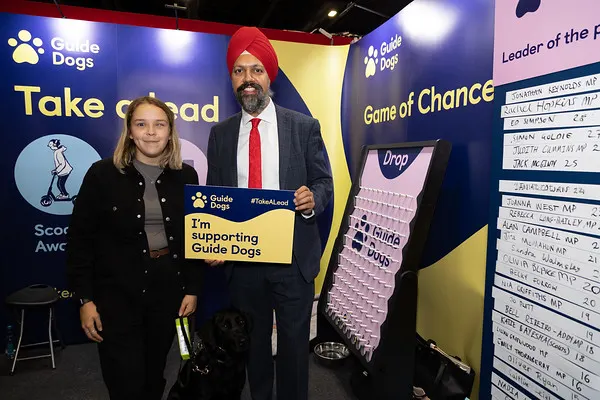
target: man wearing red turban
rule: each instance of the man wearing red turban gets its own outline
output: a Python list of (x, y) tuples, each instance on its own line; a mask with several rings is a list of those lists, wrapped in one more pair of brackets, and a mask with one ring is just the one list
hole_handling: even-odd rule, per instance
[[(308, 396), (308, 372), (310, 323), (314, 292), (314, 280), (320, 269), (321, 246), (316, 218), (331, 200), (333, 187), (331, 174), (325, 158), (319, 122), (313, 118), (274, 104), (270, 87), (278, 72), (277, 56), (267, 37), (257, 29), (245, 27), (238, 30), (231, 38), (227, 53), (227, 63), (235, 95), (242, 108), (240, 112), (212, 127), (208, 145), (208, 167), (207, 185), (284, 190), (295, 190), (296, 215), (292, 264), (280, 264), (226, 262), (225, 269), (231, 300), (234, 306), (250, 315), (253, 323), (247, 365), (250, 388), (253, 400), (272, 400), (274, 370), (271, 343), (274, 309), (276, 314), (277, 332), (276, 389), (278, 399), (293, 400), (306, 400)], [(218, 260), (204, 260), (212, 267), (224, 263)]]

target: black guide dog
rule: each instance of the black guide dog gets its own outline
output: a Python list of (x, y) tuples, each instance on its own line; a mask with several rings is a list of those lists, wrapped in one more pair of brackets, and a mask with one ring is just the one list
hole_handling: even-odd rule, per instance
[(190, 359), (186, 361), (168, 395), (167, 400), (239, 400), (246, 380), (245, 360), (249, 346), (251, 323), (248, 317), (236, 309), (226, 309), (218, 312), (208, 321), (203, 325), (192, 345), (193, 351), (190, 352)]

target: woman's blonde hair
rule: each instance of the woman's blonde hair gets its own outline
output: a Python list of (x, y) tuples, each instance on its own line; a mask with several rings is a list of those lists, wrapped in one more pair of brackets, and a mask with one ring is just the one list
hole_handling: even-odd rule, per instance
[(171, 169), (182, 169), (181, 146), (178, 133), (175, 124), (175, 117), (173, 111), (162, 101), (153, 97), (144, 96), (133, 100), (129, 105), (124, 120), (123, 128), (115, 150), (113, 156), (113, 163), (121, 172), (127, 166), (131, 165), (135, 157), (136, 150), (136, 146), (134, 142), (131, 138), (130, 128), (132, 117), (137, 107), (143, 104), (149, 104), (161, 108), (165, 113), (167, 117), (169, 125), (170, 136), (159, 162), (159, 165), (163, 168), (167, 167)]

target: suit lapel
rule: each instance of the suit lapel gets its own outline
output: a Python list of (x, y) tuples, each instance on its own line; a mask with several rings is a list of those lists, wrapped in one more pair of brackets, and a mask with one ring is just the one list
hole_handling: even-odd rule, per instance
[(281, 191), (287, 187), (287, 172), (289, 164), (291, 140), (291, 119), (287, 112), (278, 106), (276, 105), (276, 111), (278, 134), (279, 158), (279, 182)]
[(241, 120), (241, 112), (229, 121), (230, 125), (225, 130), (227, 133), (227, 139), (225, 143), (225, 148), (229, 158), (223, 165), (229, 165), (230, 167), (228, 175), (229, 182), (225, 182), (225, 185), (234, 187), (238, 186), (237, 156), (237, 152), (240, 126)]

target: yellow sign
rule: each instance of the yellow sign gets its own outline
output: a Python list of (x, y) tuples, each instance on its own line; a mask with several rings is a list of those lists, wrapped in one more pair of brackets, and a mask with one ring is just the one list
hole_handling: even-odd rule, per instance
[(202, 259), (291, 264), (294, 233), (295, 211), (293, 191), (287, 191), (188, 185), (185, 190), (185, 257), (191, 259)]

